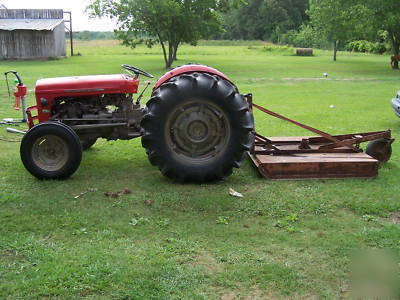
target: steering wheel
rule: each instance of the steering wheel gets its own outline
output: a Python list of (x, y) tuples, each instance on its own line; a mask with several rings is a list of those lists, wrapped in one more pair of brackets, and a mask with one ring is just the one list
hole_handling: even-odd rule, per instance
[(153, 75), (142, 70), (133, 66), (125, 64), (122, 64), (121, 67), (128, 71), (132, 71), (134, 74), (139, 75), (139, 74), (150, 78), (154, 78), (154, 76)]

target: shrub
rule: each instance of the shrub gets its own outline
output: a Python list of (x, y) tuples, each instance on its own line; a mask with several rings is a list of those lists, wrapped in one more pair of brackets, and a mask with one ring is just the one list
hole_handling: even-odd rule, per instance
[(345, 45), (345, 49), (348, 51), (367, 53), (372, 53), (381, 54), (387, 51), (387, 49), (384, 43), (379, 42), (375, 42), (375, 43), (364, 40), (359, 40), (355, 41), (351, 41)]
[(287, 44), (302, 48), (323, 48), (328, 45), (327, 41), (317, 32), (313, 28), (312, 26), (303, 24), (300, 27), (299, 31), (294, 30), (290, 30), (281, 36), (281, 44)]

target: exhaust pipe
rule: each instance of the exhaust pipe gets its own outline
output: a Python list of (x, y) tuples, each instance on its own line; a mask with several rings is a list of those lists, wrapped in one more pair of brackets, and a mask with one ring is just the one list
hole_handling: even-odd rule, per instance
[(7, 127), (6, 130), (7, 132), (14, 133), (23, 134), (24, 136), (25, 132), (26, 131), (23, 131), (12, 128)]

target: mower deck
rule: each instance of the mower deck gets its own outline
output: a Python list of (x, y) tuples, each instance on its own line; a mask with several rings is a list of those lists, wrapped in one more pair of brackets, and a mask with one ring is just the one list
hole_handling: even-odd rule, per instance
[[(339, 135), (334, 136), (304, 124), (295, 121), (271, 111), (252, 102), (252, 94), (246, 95), (251, 113), (256, 108), (274, 117), (284, 120), (318, 135), (319, 136), (287, 137), (264, 137), (254, 131), (255, 141), (252, 149), (248, 153), (258, 170), (265, 178), (270, 179), (341, 178), (372, 178), (378, 175), (379, 160), (386, 161), (390, 158), (392, 138), (390, 130)], [(367, 154), (359, 147), (361, 142), (377, 141), (372, 152), (374, 157)]]
[[(342, 149), (338, 152), (306, 152), (298, 151), (302, 141), (306, 140), (314, 137), (268, 137), (268, 140), (272, 142), (275, 146), (288, 151), (288, 153), (275, 155), (269, 152), (262, 146), (256, 145), (253, 151), (249, 152), (250, 157), (256, 166), (261, 175), (268, 179), (293, 179), (314, 178), (318, 179), (331, 178), (346, 178), (350, 177), (361, 178), (367, 178), (376, 177), (378, 174), (379, 161), (364, 153), (360, 152), (346, 152), (347, 149)], [(322, 144), (315, 144), (310, 146), (311, 150), (316, 150)]]

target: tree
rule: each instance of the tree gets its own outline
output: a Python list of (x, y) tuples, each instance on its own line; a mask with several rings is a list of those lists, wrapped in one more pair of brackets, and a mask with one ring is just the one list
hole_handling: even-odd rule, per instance
[[(369, 19), (372, 20), (377, 30), (381, 29), (386, 30), (391, 41), (393, 49), (393, 54), (398, 57), (400, 53), (399, 54), (400, 42), (400, 4), (398, 0), (366, 0), (366, 6), (368, 10)], [(398, 59), (395, 59), (393, 69), (399, 69)]]
[(94, 16), (105, 16), (118, 19), (119, 30), (116, 33), (117, 38), (121, 39), (124, 45), (134, 47), (140, 43), (144, 43), (150, 47), (158, 42), (162, 47), (166, 68), (170, 68), (176, 57), (179, 46), (183, 42), (195, 45), (199, 39), (206, 38), (219, 31), (221, 26), (221, 19), (219, 12), (228, 10), (230, 6), (240, 0), (93, 0), (88, 7), (89, 12)]
[(224, 26), (225, 32), (223, 35), (224, 38), (235, 39), (253, 39), (268, 40), (276, 38), (275, 41), (280, 38), (280, 34), (292, 29), (296, 29), (307, 19), (306, 10), (308, 7), (308, 0), (246, 0), (242, 6), (235, 10), (231, 11), (224, 16)]
[(81, 32), (80, 32), (77, 38), (81, 39), (82, 40), (90, 40), (90, 32), (86, 30)]
[(361, 13), (363, 10), (358, 0), (310, 0), (310, 8), (308, 12), (312, 24), (315, 29), (328, 39), (328, 41), (332, 42), (334, 50), (333, 60), (336, 61), (337, 50), (340, 42), (344, 42), (357, 32)]

